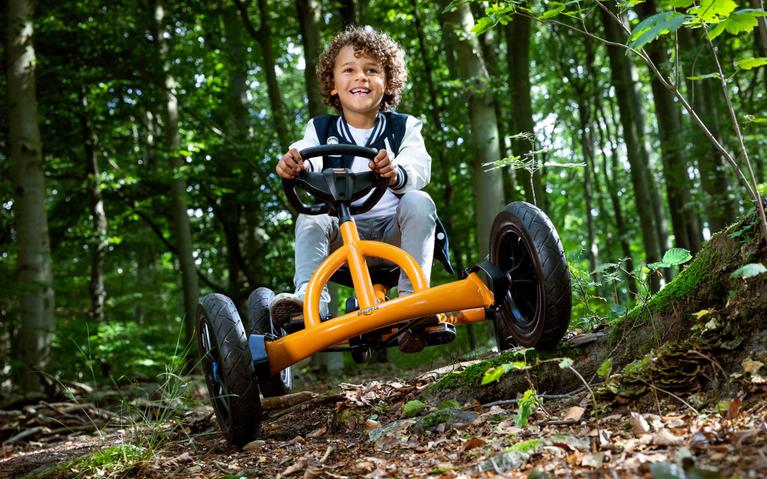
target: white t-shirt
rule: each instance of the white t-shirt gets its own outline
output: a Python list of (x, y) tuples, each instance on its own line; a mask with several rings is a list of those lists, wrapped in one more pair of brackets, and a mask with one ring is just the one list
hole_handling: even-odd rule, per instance
[[(383, 196), (373, 208), (366, 212), (354, 215), (354, 219), (358, 220), (387, 217), (394, 215), (400, 199), (388, 189), (387, 189)], [(357, 145), (366, 145), (369, 138), (374, 128), (364, 129), (359, 129), (348, 125), (349, 130), (354, 140)], [(356, 173), (370, 171), (369, 164), (370, 160), (362, 157), (355, 157), (351, 167), (352, 172)], [(372, 192), (352, 204), (356, 205), (361, 204)]]

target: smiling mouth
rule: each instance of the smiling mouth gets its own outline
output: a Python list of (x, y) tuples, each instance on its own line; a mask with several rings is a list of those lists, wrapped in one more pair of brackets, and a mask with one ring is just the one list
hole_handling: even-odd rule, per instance
[(350, 93), (354, 95), (365, 95), (370, 93), (370, 89), (362, 88), (355, 88), (351, 90)]

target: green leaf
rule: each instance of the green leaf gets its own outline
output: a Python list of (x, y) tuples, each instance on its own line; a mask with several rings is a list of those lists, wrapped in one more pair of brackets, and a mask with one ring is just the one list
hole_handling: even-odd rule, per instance
[(672, 266), (684, 264), (692, 259), (692, 256), (689, 251), (683, 248), (670, 248), (664, 255), (662, 261), (665, 265)]
[(760, 263), (752, 263), (742, 266), (730, 274), (731, 278), (742, 278), (744, 279), (753, 277), (761, 274), (767, 272), (767, 267)]
[(489, 369), (485, 372), (481, 381), (481, 385), (486, 385), (500, 380), (500, 379), (505, 373), (504, 368), (500, 366), (494, 367)]
[(731, 15), (727, 18), (723, 20), (708, 32), (709, 38), (714, 39), (726, 30), (729, 34), (738, 35), (741, 33), (750, 33), (758, 24), (757, 17), (765, 16), (765, 12), (761, 10), (751, 9), (741, 9)]
[(608, 376), (611, 371), (612, 367), (612, 359), (608, 358), (601, 364), (597, 371), (597, 375), (600, 377), (604, 378)]
[(574, 363), (574, 361), (570, 358), (562, 358), (559, 363), (559, 367), (562, 369), (566, 369), (571, 367)]
[(767, 122), (767, 117), (758, 117), (751, 115), (745, 115), (745, 123), (748, 124), (766, 124)]
[(518, 403), (518, 410), (515, 416), (515, 425), (518, 427), (524, 427), (528, 422), (529, 417), (538, 405), (539, 401), (535, 390), (527, 389)]
[(662, 35), (673, 32), (679, 29), (690, 17), (687, 15), (671, 11), (672, 12), (662, 12), (646, 18), (635, 27), (631, 34), (629, 47), (639, 49), (645, 45), (655, 40)]
[[(544, 21), (553, 18), (557, 16), (565, 10), (565, 5), (561, 4), (555, 8), (551, 9), (544, 12), (538, 16), (538, 21)], [(552, 6), (558, 3), (556, 2), (551, 2)]]
[(668, 0), (660, 4), (664, 7), (671, 8), (685, 8), (689, 7), (693, 4), (693, 0)]
[(419, 415), (426, 409), (426, 405), (422, 401), (418, 400), (411, 400), (406, 403), (403, 408), (403, 416), (406, 418), (411, 418)]
[(716, 23), (728, 17), (738, 6), (734, 0), (701, 0), (699, 7), (689, 9), (688, 12), (694, 15), (703, 22), (710, 23)]
[(736, 66), (740, 69), (745, 70), (750, 70), (767, 64), (767, 57), (757, 57), (753, 58), (748, 58), (740, 60), (736, 62)]
[(654, 262), (647, 265), (647, 266), (650, 270), (654, 271), (666, 266), (664, 263), (660, 262)]
[(478, 36), (493, 28), (496, 23), (491, 18), (487, 17), (481, 17), (475, 24), (472, 28), (471, 32)]

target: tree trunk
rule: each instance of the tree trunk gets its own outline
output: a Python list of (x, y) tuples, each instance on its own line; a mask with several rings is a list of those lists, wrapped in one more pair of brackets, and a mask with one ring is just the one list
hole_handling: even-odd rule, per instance
[(339, 3), (339, 14), (344, 28), (355, 25), (364, 25), (366, 2), (365, 0), (341, 0)]
[[(661, 156), (664, 169), (664, 176), (671, 220), (675, 238), (675, 246), (685, 248), (694, 253), (700, 250), (702, 238), (701, 229), (694, 211), (691, 198), (692, 185), (688, 173), (688, 166), (684, 156), (683, 134), (681, 126), (680, 113), (671, 92), (650, 72), (652, 90), (661, 149)], [(664, 69), (669, 62), (663, 41), (654, 41), (645, 47), (651, 59), (659, 68)], [(641, 17), (647, 17), (656, 13), (655, 1), (649, 0), (647, 2), (637, 5), (636, 9)]]
[[(222, 105), (222, 116), (226, 125), (225, 140), (229, 145), (247, 145), (250, 121), (247, 107), (247, 53), (243, 37), (243, 23), (232, 5), (225, 5), (222, 12), (225, 40), (222, 47), (228, 60), (229, 78), (227, 84), (226, 97)], [(241, 295), (239, 283), (241, 273), (245, 273), (246, 278), (252, 276), (246, 272), (247, 264), (244, 260), (240, 245), (243, 206), (237, 198), (237, 191), (240, 187), (235, 172), (241, 163), (239, 148), (222, 148), (219, 154), (218, 169), (220, 176), (226, 183), (226, 192), (221, 195), (221, 207), (214, 210), (218, 219), (221, 223), (224, 235), (226, 259), (228, 272), (228, 294), (237, 305), (244, 304), (247, 298), (247, 293)]]
[(14, 374), (15, 380), (23, 392), (41, 391), (38, 373), (49, 369), (50, 347), (55, 327), (50, 241), (45, 205), (46, 192), (44, 183), (42, 145), (37, 116), (37, 108), (33, 30), (34, 9), (32, 0), (7, 0), (6, 56), (6, 78), (9, 133), (8, 144), (10, 152), (14, 221), (17, 248), (16, 289), (19, 299), (20, 329), (15, 343), (19, 362)]
[[(636, 109), (639, 102), (632, 77), (630, 64), (623, 49), (615, 46), (607, 46), (612, 79), (619, 108), (624, 140), (631, 169), (631, 175), (637, 211), (639, 218), (647, 264), (659, 261), (661, 256), (661, 244), (657, 228), (657, 220), (653, 205), (652, 184), (648, 182), (648, 155), (643, 143), (644, 133), (639, 117), (642, 113)], [(617, 43), (624, 42), (617, 30), (617, 26), (609, 14), (602, 12), (605, 35), (608, 40)], [(650, 275), (650, 288), (652, 292), (658, 291), (660, 286), (659, 277)]]
[(97, 137), (91, 122), (87, 94), (87, 88), (83, 86), (80, 93), (80, 102), (81, 110), (79, 114), (85, 153), (86, 173), (87, 182), (90, 192), (90, 202), (92, 222), (92, 237), (90, 241), (91, 255), (91, 276), (89, 286), (89, 290), (91, 298), (91, 318), (98, 323), (103, 323), (106, 294), (104, 283), (104, 273), (103, 268), (108, 242), (107, 220), (102, 196), (97, 151)]
[[(471, 143), (474, 149), (473, 179), (478, 248), (481, 257), (487, 253), (489, 246), (489, 232), (496, 215), (503, 207), (503, 181), (501, 171), (497, 169), (485, 172), (483, 165), (500, 160), (497, 122), (491, 96), (487, 91), (488, 75), (476, 36), (470, 31), (474, 24), (474, 20), (468, 5), (462, 4), (449, 13), (444, 11), (440, 14), (447, 46), (457, 57), (455, 77), (462, 79), (466, 84), (471, 130)], [(450, 3), (443, 0), (443, 7)]]
[(315, 0), (295, 0), (296, 9), (301, 33), (301, 37), (304, 50), (305, 67), (304, 71), (305, 83), (307, 95), (309, 116), (313, 118), (322, 115), (326, 110), (321, 96), (316, 73), (317, 60), (321, 51), (320, 37), (321, 11), (319, 3)]
[(527, 202), (535, 203), (546, 211), (545, 191), (541, 179), (541, 163), (534, 152), (536, 148), (537, 141), (533, 116), (530, 89), (530, 56), (531, 20), (528, 16), (515, 15), (513, 19), (505, 28), (506, 33), (508, 53), (507, 57), (510, 92), (512, 100), (512, 135), (525, 134), (531, 135), (532, 142), (526, 138), (517, 138), (512, 141), (512, 150), (514, 155), (534, 161), (535, 170), (532, 174), (526, 170), (516, 170), (516, 177), (523, 185)]
[(164, 36), (164, 11), (161, 0), (155, 0), (153, 7), (155, 34), (160, 59), (163, 66), (163, 78), (166, 90), (162, 111), (164, 134), (164, 143), (172, 176), (170, 183), (172, 222), (182, 279), (182, 287), (184, 303), (184, 318), (186, 342), (192, 352), (188, 365), (198, 354), (194, 337), (198, 292), (198, 284), (193, 255), (190, 221), (187, 213), (186, 194), (186, 181), (182, 175), (183, 160), (178, 154), (180, 143), (178, 127), (178, 105), (175, 80), (170, 71), (170, 62), (167, 43)]
[(275, 129), (280, 147), (282, 151), (287, 151), (288, 147), (291, 142), (288, 136), (286, 115), (275, 70), (276, 63), (272, 47), (269, 23), (269, 13), (267, 0), (258, 0), (259, 18), (259, 29), (255, 29), (250, 19), (247, 7), (241, 0), (234, 0), (238, 8), (246, 30), (259, 45), (262, 55), (262, 66), (266, 79), (268, 95), (272, 112), (272, 122)]
[[(697, 158), (701, 181), (701, 186), (705, 194), (706, 204), (706, 215), (711, 233), (717, 232), (736, 220), (737, 208), (731, 190), (723, 158), (699, 128), (693, 126), (690, 130), (690, 158)], [(687, 96), (692, 106), (714, 137), (719, 138), (719, 119), (723, 113), (717, 106), (716, 99), (720, 97), (718, 80), (710, 79), (695, 81), (687, 79)], [(686, 77), (713, 72), (713, 63), (710, 58), (710, 54), (703, 45), (697, 45), (690, 31), (681, 28), (679, 35), (682, 51), (686, 52), (685, 58), (691, 66), (685, 73)]]

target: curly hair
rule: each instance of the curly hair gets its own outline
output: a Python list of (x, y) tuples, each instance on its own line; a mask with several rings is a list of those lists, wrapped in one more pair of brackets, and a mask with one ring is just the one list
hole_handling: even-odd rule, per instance
[(341, 49), (347, 46), (352, 46), (357, 57), (364, 55), (373, 58), (383, 66), (385, 80), (385, 89), (383, 98), (380, 105), (380, 111), (386, 111), (389, 107), (394, 107), (399, 103), (401, 92), (405, 85), (407, 77), (404, 60), (404, 52), (396, 42), (388, 35), (368, 27), (351, 26), (337, 34), (319, 56), (317, 67), (317, 78), (324, 103), (334, 108), (339, 112), (343, 111), (339, 97), (330, 93), (334, 88), (334, 79), (333, 72), (336, 58)]

